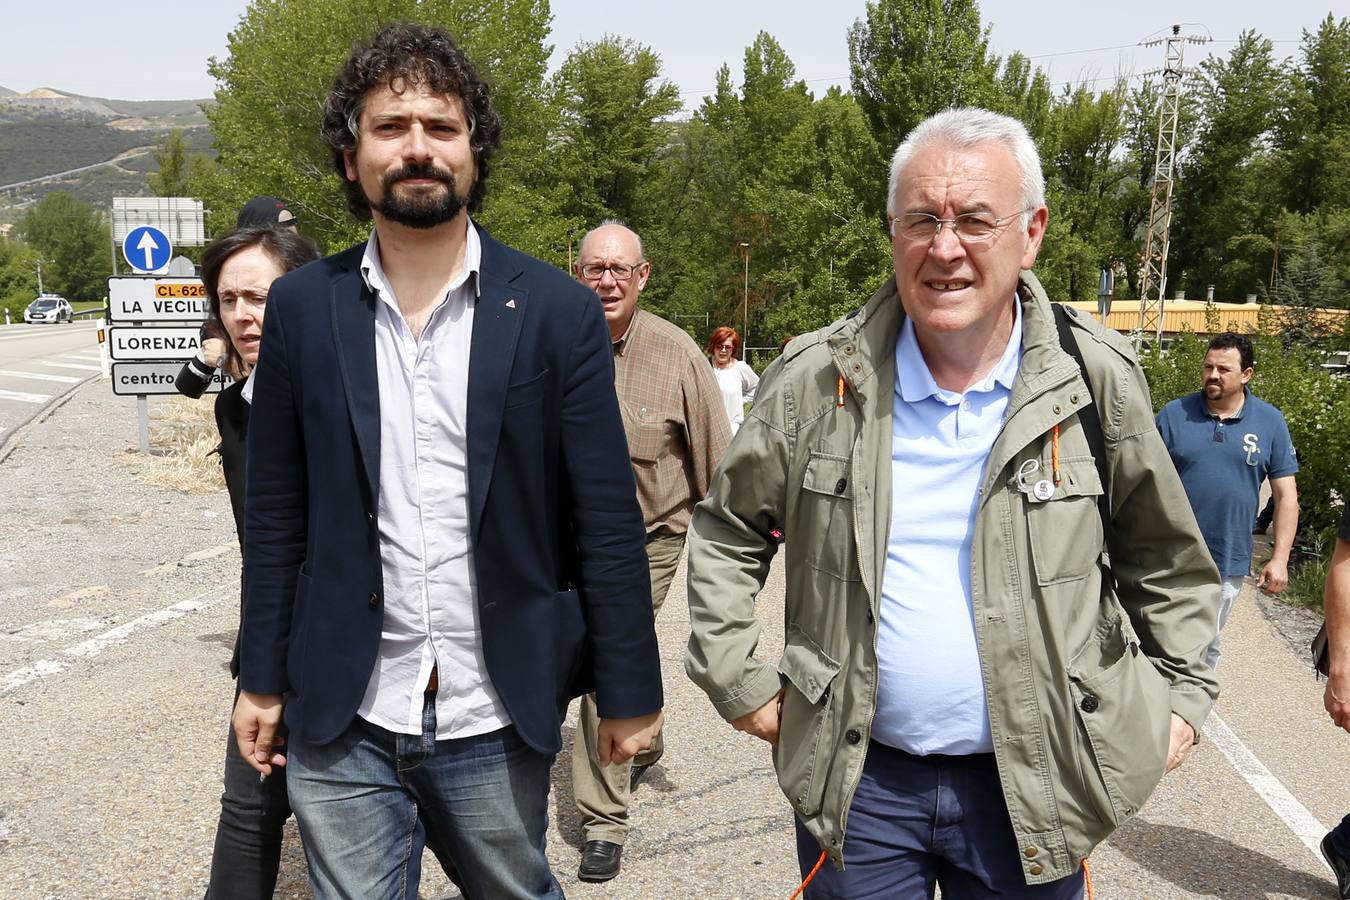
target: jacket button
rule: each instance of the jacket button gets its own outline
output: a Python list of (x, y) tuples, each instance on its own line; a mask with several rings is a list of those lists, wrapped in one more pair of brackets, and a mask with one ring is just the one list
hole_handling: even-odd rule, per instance
[(1042, 867), (1038, 864), (1032, 864), (1028, 870), (1029, 874), (1036, 876), (1040, 875), (1043, 871)]
[(1060, 405), (1056, 404), (1053, 408), (1053, 414), (1057, 415), (1061, 414), (1062, 409)]
[(855, 729), (849, 729), (845, 736), (847, 741), (851, 744), (858, 744), (861, 740), (861, 735), (859, 731)]
[(1027, 847), (1024, 851), (1024, 855), (1029, 859), (1034, 858), (1037, 854), (1037, 848), (1033, 846)]
[(1070, 396), (1070, 402), (1073, 404), (1077, 404), (1079, 401), (1079, 396), (1076, 392)]
[(378, 607), (379, 603), (379, 597), (377, 593), (373, 592), (369, 596), (369, 605), (372, 609)]
[(834, 494), (842, 494), (846, 487), (848, 481), (844, 478), (840, 478), (836, 483), (834, 487)]
[(847, 345), (844, 350), (845, 354), (851, 356), (855, 351), (855, 347), (852, 345)]
[(1095, 712), (1099, 706), (1099, 699), (1093, 695), (1089, 694), (1084, 696), (1080, 704), (1080, 708), (1085, 712), (1090, 713)]
[(367, 517), (369, 525), (373, 527), (376, 521), (374, 513), (369, 513)]
[(862, 370), (862, 365), (856, 362), (853, 366), (853, 371), (856, 373), (860, 373)]

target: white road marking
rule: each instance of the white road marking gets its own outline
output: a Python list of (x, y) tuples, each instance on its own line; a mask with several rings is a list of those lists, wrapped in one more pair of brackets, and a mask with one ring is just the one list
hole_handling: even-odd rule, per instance
[(0, 370), (0, 376), (29, 379), (71, 384), (81, 382), (81, 378), (74, 376), (30, 372), (26, 372), (15, 370)]
[(0, 399), (29, 403), (42, 404), (47, 402), (51, 399), (51, 395), (6, 390), (0, 389)]
[(69, 355), (62, 358), (77, 361), (97, 362), (100, 361), (100, 357), (96, 354), (92, 355), (86, 354), (82, 354), (78, 355)]
[(1329, 868), (1321, 855), (1320, 842), (1328, 830), (1278, 779), (1235, 734), (1217, 713), (1211, 712), (1203, 728), (1204, 733), (1224, 755), (1243, 778), (1324, 867)]
[(48, 367), (97, 372), (101, 371), (101, 367), (96, 365), (54, 362), (54, 361), (41, 360), (36, 362), (41, 365), (48, 366)]
[(106, 626), (109, 622), (95, 618), (76, 618), (74, 619), (58, 619), (34, 623), (20, 628), (13, 632), (2, 634), (0, 638), (22, 642), (45, 642), (65, 639), (73, 635), (90, 632)]
[[(203, 610), (213, 605), (226, 595), (224, 591), (231, 588), (237, 590), (238, 582), (234, 580), (211, 588), (187, 600), (182, 601), (164, 609), (148, 613), (83, 642), (63, 649), (62, 653), (74, 659), (44, 659), (9, 673), (0, 680), (0, 696), (35, 681), (58, 674), (76, 664), (77, 659), (90, 659), (109, 647), (123, 643), (135, 632), (180, 618), (188, 613)], [(213, 599), (206, 599), (213, 594), (221, 594)]]

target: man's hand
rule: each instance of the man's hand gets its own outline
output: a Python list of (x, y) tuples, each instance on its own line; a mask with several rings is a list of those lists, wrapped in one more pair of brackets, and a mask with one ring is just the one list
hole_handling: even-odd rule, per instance
[(597, 756), (601, 765), (626, 762), (640, 752), (650, 749), (663, 724), (663, 712), (658, 712), (633, 718), (615, 719), (601, 718), (599, 722)]
[(241, 756), (254, 768), (265, 776), (273, 773), (273, 766), (284, 766), (287, 762), (285, 756), (274, 751), (284, 743), (284, 738), (276, 736), (276, 731), (281, 722), (284, 703), (282, 695), (265, 695), (241, 691), (235, 706), (232, 723)]
[(1283, 591), (1288, 583), (1288, 573), (1287, 562), (1272, 558), (1261, 570), (1258, 580), (1258, 586), (1270, 594), (1277, 594)]
[(785, 689), (780, 689), (773, 699), (757, 710), (733, 720), (729, 723), (736, 729), (766, 741), (775, 747), (778, 741), (781, 719), (782, 703)]
[(1185, 761), (1194, 745), (1196, 736), (1193, 727), (1183, 718), (1176, 713), (1172, 713), (1170, 723), (1170, 741), (1165, 773), (1169, 773), (1178, 767)]
[(1350, 731), (1350, 677), (1340, 674), (1334, 674), (1328, 679), (1324, 694), (1324, 707), (1338, 727)]

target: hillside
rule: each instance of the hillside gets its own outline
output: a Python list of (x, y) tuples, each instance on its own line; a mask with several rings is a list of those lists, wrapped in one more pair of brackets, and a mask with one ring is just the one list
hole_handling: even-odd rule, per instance
[(208, 152), (212, 138), (201, 108), (203, 100), (128, 101), (85, 96), (44, 88), (21, 94), (0, 86), (0, 223), (16, 221), (27, 207), (52, 190), (64, 190), (104, 210), (115, 196), (142, 196), (150, 193), (145, 176), (156, 169), (151, 151), (172, 129), (182, 129), (189, 152)]

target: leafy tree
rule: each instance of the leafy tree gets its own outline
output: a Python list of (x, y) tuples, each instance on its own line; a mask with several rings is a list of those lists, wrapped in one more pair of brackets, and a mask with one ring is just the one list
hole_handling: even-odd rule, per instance
[(161, 140), (152, 155), (158, 171), (148, 173), (147, 180), (151, 189), (159, 197), (178, 197), (193, 196), (189, 193), (195, 180), (200, 179), (203, 170), (211, 165), (210, 159), (204, 153), (187, 153), (182, 129), (173, 129)]
[(1226, 59), (1211, 58), (1200, 64), (1204, 77), (1199, 89), (1200, 122), (1193, 150), (1182, 169), (1178, 187), (1172, 251), (1179, 282), (1197, 294), (1213, 283), (1219, 297), (1240, 297), (1255, 291), (1263, 273), (1269, 272), (1275, 223), (1281, 204), (1271, 186), (1281, 183), (1277, 160), (1267, 150), (1277, 119), (1279, 97), (1286, 88), (1285, 76), (1272, 58), (1272, 43), (1249, 30), (1242, 35)]
[(0, 318), (4, 315), (3, 310), (8, 310), (12, 321), (22, 321), (22, 312), (38, 293), (37, 269), (40, 259), (38, 254), (21, 241), (0, 237)]
[(56, 191), (46, 195), (20, 220), (15, 231), (43, 262), (43, 277), (45, 289), (60, 293), (71, 300), (97, 300), (106, 294), (106, 279), (111, 273), (109, 228), (93, 208), (63, 191)]
[(1301, 213), (1310, 213), (1327, 206), (1350, 208), (1350, 19), (1344, 18), (1337, 22), (1329, 13), (1314, 32), (1303, 31), (1300, 63), (1290, 71), (1276, 142), (1288, 159), (1284, 194), (1288, 208)]
[(667, 129), (663, 121), (682, 107), (676, 85), (660, 79), (661, 61), (649, 47), (609, 35), (599, 41), (581, 44), (568, 55), (554, 79), (555, 100), (561, 113), (557, 159), (558, 171), (568, 172), (572, 196), (565, 210), (589, 225), (613, 216), (635, 224), (645, 217), (638, 196), (654, 159), (667, 141)]
[(892, 150), (923, 118), (947, 108), (968, 105), (998, 108), (1004, 99), (997, 80), (998, 59), (988, 52), (989, 29), (982, 28), (977, 0), (875, 0), (866, 4), (865, 18), (857, 21), (848, 32), (852, 93), (871, 124), (877, 143), (886, 151)]

